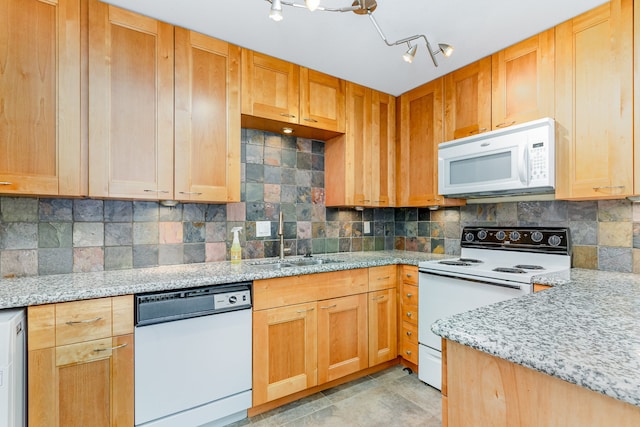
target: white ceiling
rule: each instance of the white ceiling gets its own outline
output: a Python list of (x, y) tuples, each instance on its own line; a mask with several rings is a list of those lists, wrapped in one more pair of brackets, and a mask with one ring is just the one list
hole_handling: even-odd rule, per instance
[[(374, 15), (387, 38), (391, 42), (417, 34), (425, 34), (433, 47), (442, 42), (455, 46), (455, 52), (449, 59), (437, 54), (439, 68), (434, 67), (423, 43), (419, 42), (418, 52), (412, 64), (405, 63), (400, 57), (407, 48), (406, 44), (390, 47), (384, 43), (367, 17), (350, 12), (342, 13), (321, 12), (283, 6), (284, 21), (274, 22), (268, 18), (270, 4), (265, 0), (108, 0), (107, 2), (224, 40), (248, 48), (317, 70), (397, 96), (422, 84), (542, 31), (607, 1), (603, 0), (528, 0), (524, 1), (502, 0), (379, 0)], [(340, 7), (350, 5), (352, 0), (321, 0), (321, 6)]]

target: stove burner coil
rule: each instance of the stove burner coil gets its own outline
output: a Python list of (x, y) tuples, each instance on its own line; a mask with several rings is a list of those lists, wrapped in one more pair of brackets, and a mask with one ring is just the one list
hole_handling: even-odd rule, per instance
[(467, 262), (456, 260), (442, 260), (444, 261), (439, 261), (439, 265), (440, 264), (455, 266), (471, 266), (472, 264)]
[(493, 271), (500, 272), (510, 273), (514, 273), (521, 274), (526, 273), (526, 271), (520, 268), (500, 267), (496, 268), (494, 268)]
[(460, 262), (471, 263), (477, 263), (475, 264), (483, 263), (483, 261), (478, 259), (470, 258), (460, 258), (459, 260)]
[(533, 265), (519, 264), (512, 267), (515, 268), (529, 270), (544, 270), (544, 267), (537, 265)]

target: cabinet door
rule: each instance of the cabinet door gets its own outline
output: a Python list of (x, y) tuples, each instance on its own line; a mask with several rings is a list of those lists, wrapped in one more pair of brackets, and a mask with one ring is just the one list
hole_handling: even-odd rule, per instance
[(173, 187), (174, 35), (173, 26), (102, 3), (96, 0), (90, 0), (89, 15), (89, 159), (90, 195), (97, 197), (113, 197), (150, 199), (173, 198)]
[(554, 117), (554, 59), (555, 55), (554, 42), (555, 29), (550, 29), (537, 35), (498, 52), (492, 56), (492, 128), (496, 129), (545, 117)]
[(242, 113), (258, 117), (297, 124), (299, 120), (299, 66), (291, 63), (249, 50), (243, 48), (242, 53)]
[(395, 205), (395, 146), (396, 124), (396, 102), (393, 96), (376, 91), (372, 91), (372, 102), (370, 150), (371, 154), (371, 193), (372, 201), (371, 206), (382, 207), (390, 207)]
[(254, 406), (309, 388), (317, 384), (317, 325), (316, 302), (257, 311), (253, 312), (253, 402)]
[(444, 76), (445, 109), (444, 113), (445, 121), (445, 133), (444, 140), (448, 141), (488, 131), (491, 127), (491, 58), (487, 57), (448, 74)]
[(218, 202), (240, 201), (240, 48), (183, 28), (175, 28), (175, 198), (179, 200)]
[(400, 96), (399, 113), (400, 118), (399, 141), (397, 141), (397, 174), (398, 178), (396, 192), (398, 206), (425, 206), (437, 204), (437, 145), (442, 142), (443, 135), (442, 122), (443, 116), (442, 79), (440, 78)]
[(371, 135), (371, 90), (363, 86), (350, 83), (347, 88), (348, 119), (347, 122), (347, 144), (353, 146), (353, 163), (345, 165), (347, 172), (352, 170), (354, 192), (353, 203), (357, 206), (370, 206), (372, 202), (371, 188), (372, 176), (371, 166), (372, 160), (372, 150), (370, 149)]
[(373, 292), (368, 293), (368, 315), (369, 337), (369, 366), (373, 366), (397, 358), (397, 333), (396, 310), (396, 288)]
[(556, 27), (556, 122), (557, 180), (556, 197), (566, 199), (595, 199), (622, 198), (633, 193), (633, 100), (631, 95), (633, 90), (633, 13), (631, 0), (613, 0)]
[(116, 337), (31, 351), (28, 352), (29, 374), (28, 390), (29, 396), (28, 414), (30, 427), (81, 427), (90, 425), (98, 427), (121, 426), (133, 426), (133, 334)]
[(300, 67), (300, 117), (299, 124), (305, 125), (337, 132), (345, 132), (345, 82), (335, 77), (303, 67)]
[(322, 301), (318, 301), (318, 384), (322, 384), (358, 371), (368, 367), (368, 352), (367, 313), (367, 294), (355, 295)]
[(79, 196), (86, 195), (86, 162), (82, 162), (82, 154), (85, 149), (81, 136), (81, 126), (80, 91), (81, 85), (80, 34), (80, 0), (41, 1), (37, 0), (5, 0), (0, 15), (0, 111), (0, 193)]

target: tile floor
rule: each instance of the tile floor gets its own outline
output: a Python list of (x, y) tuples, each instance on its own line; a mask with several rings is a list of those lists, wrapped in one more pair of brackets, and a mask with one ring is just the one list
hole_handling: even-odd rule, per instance
[(248, 426), (253, 427), (268, 427), (285, 426), (289, 427), (308, 426), (364, 426), (368, 427), (379, 426), (387, 427), (402, 426), (441, 427), (441, 395), (439, 391), (430, 387), (418, 380), (417, 375), (406, 372), (400, 364), (386, 370), (316, 394), (254, 417), (230, 425), (234, 427)]

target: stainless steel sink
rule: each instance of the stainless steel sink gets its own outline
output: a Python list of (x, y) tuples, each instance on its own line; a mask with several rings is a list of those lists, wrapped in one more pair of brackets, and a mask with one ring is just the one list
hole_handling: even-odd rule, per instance
[(260, 263), (250, 264), (254, 267), (267, 270), (277, 270), (285, 268), (289, 268), (294, 267), (294, 265), (287, 263), (276, 262), (274, 263)]
[(309, 259), (305, 259), (293, 260), (287, 262), (295, 266), (308, 266), (328, 264), (335, 263), (343, 262), (344, 261), (326, 259), (316, 258), (318, 259), (313, 258)]

